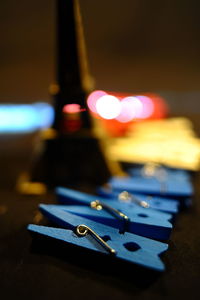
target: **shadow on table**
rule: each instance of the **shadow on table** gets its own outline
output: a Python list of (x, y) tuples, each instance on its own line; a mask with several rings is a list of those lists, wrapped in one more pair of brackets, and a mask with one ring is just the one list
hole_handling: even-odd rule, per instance
[(107, 284), (112, 284), (120, 286), (127, 289), (132, 290), (136, 288), (141, 289), (147, 288), (155, 282), (162, 274), (158, 272), (125, 262), (117, 259), (113, 257), (92, 251), (72, 245), (46, 237), (42, 237), (34, 233), (31, 248), (31, 253), (50, 257), (50, 263), (52, 263), (51, 257), (56, 258), (56, 265), (61, 268), (69, 270), (77, 277), (84, 276), (98, 277), (98, 280), (106, 281)]

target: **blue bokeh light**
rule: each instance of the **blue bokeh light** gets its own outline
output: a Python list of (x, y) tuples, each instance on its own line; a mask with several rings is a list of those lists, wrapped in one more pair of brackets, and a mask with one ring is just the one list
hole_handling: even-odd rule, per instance
[(46, 128), (50, 127), (52, 125), (54, 117), (54, 112), (53, 108), (50, 104), (42, 102), (39, 102), (31, 104), (0, 104), (0, 133), (25, 133), (32, 132), (39, 129)]

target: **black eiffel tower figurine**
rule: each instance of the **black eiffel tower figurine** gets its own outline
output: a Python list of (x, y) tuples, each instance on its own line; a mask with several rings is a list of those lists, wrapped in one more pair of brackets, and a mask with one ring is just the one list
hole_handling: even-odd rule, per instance
[[(86, 96), (92, 89), (91, 79), (89, 75), (87, 63), (83, 31), (78, 0), (57, 0), (57, 64), (56, 62), (57, 72), (56, 76), (57, 84), (57, 91), (54, 97), (55, 117), (54, 124), (54, 128), (59, 131), (64, 131), (63, 124), (63, 107), (67, 104), (76, 103), (83, 107), (86, 105)], [(82, 125), (82, 129), (90, 129), (91, 127), (89, 116), (87, 111), (81, 114)]]
[[(87, 63), (84, 44), (83, 31), (79, 7), (78, 0), (57, 0), (57, 51), (56, 66), (57, 70), (56, 79), (57, 83), (51, 86), (50, 89), (54, 101), (55, 117), (53, 127), (49, 138), (49, 135), (41, 141), (43, 152), (37, 153), (32, 164), (32, 171), (28, 181), (33, 182), (40, 182), (51, 188), (60, 185), (64, 185), (76, 186), (80, 184), (101, 184), (105, 182), (110, 174), (104, 155), (101, 151), (98, 139), (93, 136), (90, 117), (86, 108), (86, 99), (87, 95), (92, 89), (91, 79), (87, 70)], [(69, 114), (67, 108), (74, 103), (73, 108), (80, 107), (80, 111), (76, 111)], [(18, 182), (18, 190), (24, 191)]]

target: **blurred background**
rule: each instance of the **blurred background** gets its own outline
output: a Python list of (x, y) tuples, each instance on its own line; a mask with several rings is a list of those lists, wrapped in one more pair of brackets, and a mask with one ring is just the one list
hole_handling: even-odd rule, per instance
[[(96, 83), (96, 88), (105, 90), (131, 92), (164, 92), (173, 110), (184, 114), (189, 110), (195, 112), (200, 109), (199, 99), (200, 65), (200, 41), (199, 37), (200, 25), (199, 13), (200, 5), (198, 0), (185, 1), (175, 0), (171, 1), (119, 0), (80, 0), (90, 69)], [(54, 81), (55, 43), (55, 0), (34, 0), (25, 1), (1, 0), (0, 5), (1, 50), (0, 61), (1, 65), (0, 72), (0, 102), (17, 102), (50, 101), (48, 90), (49, 84)]]
[[(173, 115), (194, 116), (198, 119), (200, 110), (200, 41), (199, 37), (200, 27), (199, 13), (200, 9), (200, 2), (196, 0), (166, 0), (162, 1), (128, 0), (80, 0), (88, 58), (91, 73), (95, 81), (96, 89), (120, 92), (141, 93), (151, 92), (159, 94), (165, 98)], [(51, 83), (55, 81), (55, 0), (32, 0), (26, 1), (0, 0), (0, 26), (1, 30), (0, 49), (0, 103), (15, 103), (52, 102), (48, 90)], [(2, 170), (7, 170), (11, 155), (18, 154), (18, 159), (12, 161), (12, 169), (7, 176), (2, 176), (0, 185), (4, 186), (14, 182), (18, 173), (27, 163), (24, 157), (29, 157), (35, 142), (32, 135), (22, 136), (10, 135), (1, 135), (0, 154), (4, 156)]]

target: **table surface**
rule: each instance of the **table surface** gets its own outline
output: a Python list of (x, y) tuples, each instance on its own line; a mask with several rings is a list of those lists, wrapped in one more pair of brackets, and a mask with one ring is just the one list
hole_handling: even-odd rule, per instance
[[(199, 180), (197, 173), (194, 179), (196, 194), (193, 207), (180, 213), (177, 218), (169, 243), (169, 250), (164, 254), (163, 259), (166, 265), (166, 272), (156, 275), (149, 271), (133, 266), (110, 262), (96, 256), (92, 256), (51, 241), (32, 239), (26, 228), (28, 223), (33, 223), (37, 217), (37, 207), (39, 203), (55, 203), (55, 198), (52, 192), (42, 196), (25, 196), (17, 194), (14, 189), (14, 183), (19, 173), (28, 166), (28, 161), (32, 144), (33, 136), (8, 137), (0, 136), (5, 146), (1, 148), (1, 167), (2, 171), (0, 188), (0, 291), (1, 299), (54, 299), (60, 297), (65, 297), (71, 299), (98, 299), (102, 298), (121, 299), (158, 299), (162, 298), (169, 299), (185, 299), (189, 297), (195, 299), (199, 298), (200, 270), (200, 207), (198, 186)], [(195, 124), (198, 125), (198, 118), (194, 118)], [(14, 144), (17, 151), (12, 151)]]
[[(0, 136), (0, 163), (1, 167), (0, 180), (0, 299), (54, 299), (60, 297), (76, 299), (92, 298), (131, 299), (178, 299), (198, 298), (200, 279), (200, 229), (199, 176), (195, 177), (196, 193), (194, 205), (190, 210), (181, 212), (176, 221), (169, 243), (169, 249), (163, 257), (167, 268), (166, 272), (158, 276), (153, 276), (150, 272), (140, 270), (133, 266), (129, 267), (100, 261), (94, 257), (81, 256), (65, 247), (61, 249), (56, 245), (33, 241), (26, 229), (28, 223), (32, 223), (37, 213), (37, 207), (40, 202), (54, 203), (54, 194), (38, 197), (23, 196), (16, 193), (14, 187), (18, 174), (29, 166), (29, 159), (31, 155), (34, 136)], [(98, 89), (126, 91), (135, 92), (163, 90), (175, 91), (198, 91), (200, 78), (199, 49), (198, 1), (187, 2), (173, 1), (172, 5), (166, 0), (164, 4), (159, 1), (126, 1), (126, 5), (122, 5), (121, 1), (87, 1), (81, 2), (90, 66)], [(49, 100), (48, 89), (49, 83), (54, 80), (54, 37), (55, 23), (54, 0), (15, 1), (0, 1), (2, 16), (0, 20), (3, 29), (1, 35), (2, 65), (0, 74), (1, 94), (1, 102), (31, 102), (40, 99)], [(168, 96), (173, 111), (190, 112), (197, 112), (199, 108), (199, 93), (185, 96), (181, 93), (178, 99)], [(198, 115), (192, 118), (200, 135), (200, 119)]]

